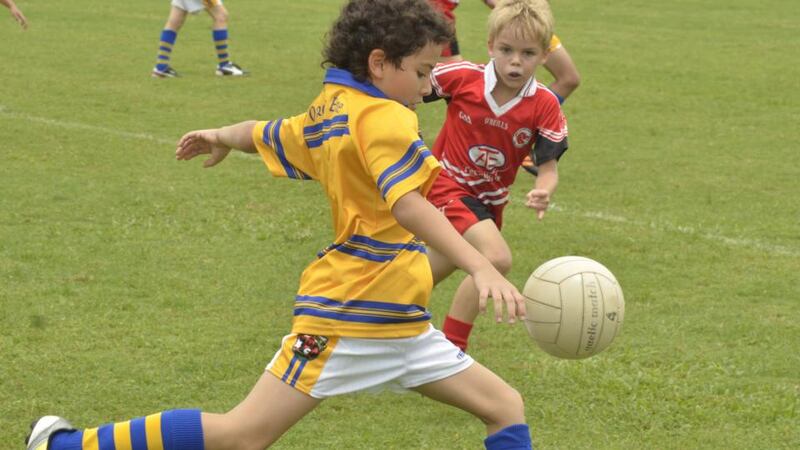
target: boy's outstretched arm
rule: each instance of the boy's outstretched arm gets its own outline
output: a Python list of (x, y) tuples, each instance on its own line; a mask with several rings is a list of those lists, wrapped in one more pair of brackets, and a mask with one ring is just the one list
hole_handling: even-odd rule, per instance
[(502, 322), (503, 304), (507, 307), (509, 324), (518, 318), (525, 319), (525, 305), (524, 298), (514, 286), (500, 274), (488, 260), (462, 237), (442, 214), (417, 191), (411, 191), (397, 200), (393, 206), (392, 212), (398, 223), (447, 257), (457, 266), (471, 275), (479, 292), (479, 308), (483, 313), (486, 309), (487, 298), (492, 297), (496, 322)]
[(237, 124), (215, 129), (196, 130), (185, 134), (178, 142), (176, 152), (176, 160), (189, 160), (201, 154), (208, 154), (212, 155), (204, 162), (204, 167), (211, 167), (222, 161), (233, 148), (248, 153), (257, 153), (256, 147), (252, 139), (252, 131), (257, 121), (246, 121)]
[(526, 207), (537, 210), (537, 218), (541, 220), (549, 206), (551, 198), (558, 184), (558, 178), (557, 163), (554, 158), (539, 165), (534, 189), (529, 192), (526, 196)]

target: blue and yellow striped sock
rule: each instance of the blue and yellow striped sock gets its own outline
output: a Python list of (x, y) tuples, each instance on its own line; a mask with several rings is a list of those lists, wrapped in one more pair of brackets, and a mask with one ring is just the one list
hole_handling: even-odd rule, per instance
[(156, 69), (160, 71), (166, 70), (169, 65), (169, 62), (172, 50), (177, 38), (177, 32), (169, 29), (164, 29), (161, 33), (159, 48), (157, 59)]
[(170, 410), (122, 422), (108, 424), (95, 428), (73, 431), (63, 431), (55, 434), (50, 441), (48, 450), (204, 450), (204, 444), (200, 410)]
[(218, 62), (219, 67), (229, 63), (228, 46), (228, 32), (227, 28), (212, 31), (214, 41), (217, 54)]

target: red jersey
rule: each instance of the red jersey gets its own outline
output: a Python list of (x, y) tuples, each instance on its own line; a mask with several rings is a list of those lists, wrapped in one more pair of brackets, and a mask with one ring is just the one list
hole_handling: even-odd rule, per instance
[[(485, 205), (499, 209), (508, 201), (509, 188), (514, 182), (518, 169), (526, 155), (531, 154), (536, 165), (559, 158), (567, 148), (567, 124), (556, 95), (532, 77), (516, 97), (503, 105), (497, 105), (491, 93), (497, 82), (493, 62), (483, 65), (463, 61), (437, 65), (432, 72), (431, 81), (436, 94), (449, 100), (446, 119), (433, 147), (433, 153), (444, 167), (437, 178), (448, 178)], [(432, 196), (438, 191), (434, 186)], [(447, 185), (449, 180), (441, 180)]]

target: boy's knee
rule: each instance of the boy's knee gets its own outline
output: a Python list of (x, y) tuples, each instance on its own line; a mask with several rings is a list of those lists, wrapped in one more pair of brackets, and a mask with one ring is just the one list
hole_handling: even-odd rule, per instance
[(187, 15), (187, 12), (179, 8), (173, 6), (171, 10), (166, 24), (166, 28), (174, 30), (180, 29), (184, 23)]
[(496, 395), (494, 405), (488, 417), (486, 417), (489, 424), (493, 424), (502, 427), (525, 422), (524, 401), (520, 393), (515, 388), (509, 387)]
[(276, 439), (267, 432), (270, 428), (267, 423), (256, 429), (251, 427), (243, 426), (241, 421), (233, 421), (234, 417), (228, 417), (226, 414), (225, 422), (226, 426), (222, 429), (216, 428), (213, 443), (215, 447), (234, 450), (262, 450), (272, 444)]
[(174, 16), (170, 16), (168, 20), (167, 21), (165, 28), (176, 31), (180, 29), (184, 23), (185, 19), (184, 17)]
[(216, 26), (222, 26), (226, 25), (229, 17), (228, 11), (222, 6), (217, 6), (219, 7), (214, 8), (211, 12), (212, 17)]
[(504, 251), (495, 251), (487, 254), (486, 255), (487, 258), (492, 264), (500, 273), (505, 275), (511, 270), (512, 262), (512, 256), (510, 252)]

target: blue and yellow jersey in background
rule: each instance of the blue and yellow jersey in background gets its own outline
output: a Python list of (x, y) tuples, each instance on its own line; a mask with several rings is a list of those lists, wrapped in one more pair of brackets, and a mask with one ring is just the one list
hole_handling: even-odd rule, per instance
[(330, 203), (335, 239), (303, 272), (294, 307), (293, 333), (372, 338), (397, 338), (419, 335), (427, 329), (430, 318), (427, 306), (432, 286), (432, 278), (424, 244), (397, 223), (390, 210), (398, 198), (415, 189), (425, 196), (439, 170), (439, 164), (419, 137), (417, 117), (411, 110), (386, 96), (372, 84), (359, 82), (348, 71), (332, 68), (327, 70), (322, 91), (305, 113), (289, 118), (257, 123), (253, 130), (253, 139), (260, 154), (273, 175), (298, 179), (312, 179), (320, 182)]

